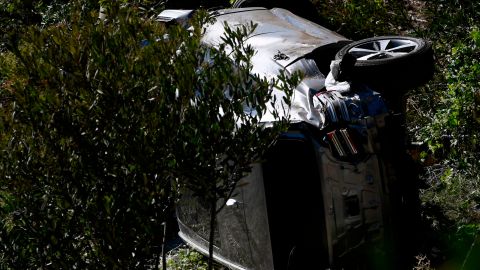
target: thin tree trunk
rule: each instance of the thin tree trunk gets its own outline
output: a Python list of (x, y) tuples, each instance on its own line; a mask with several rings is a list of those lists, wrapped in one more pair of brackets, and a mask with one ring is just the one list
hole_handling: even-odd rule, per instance
[[(162, 243), (162, 268), (163, 270), (167, 270), (166, 251), (165, 253), (166, 238), (168, 217), (167, 220), (163, 223), (164, 227)], [(158, 270), (158, 267), (157, 268)]]
[(208, 266), (208, 270), (213, 270), (213, 256), (214, 240), (215, 234), (214, 236), (215, 230), (216, 208), (216, 197), (215, 194), (210, 203), (210, 226), (209, 245), (209, 253)]

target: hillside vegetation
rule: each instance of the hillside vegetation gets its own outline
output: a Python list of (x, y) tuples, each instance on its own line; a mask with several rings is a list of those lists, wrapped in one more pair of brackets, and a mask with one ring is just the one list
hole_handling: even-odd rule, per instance
[[(322, 19), (332, 29), (352, 38), (364, 38), (374, 35), (406, 34), (421, 37), (431, 41), (435, 52), (436, 68), (434, 77), (426, 86), (410, 91), (407, 95), (407, 124), (410, 142), (416, 142), (422, 145), (411, 154), (424, 169), (421, 186), (422, 213), (427, 229), (428, 241), (424, 251), (434, 264), (441, 265), (447, 257), (448, 269), (476, 269), (479, 263), (480, 195), (480, 61), (480, 30), (478, 22), (480, 15), (480, 4), (475, 1), (445, 0), (423, 1), (375, 1), (365, 0), (343, 1), (329, 0), (331, 1), (315, 1)], [(427, 270), (424, 257), (418, 257), (424, 259), (418, 263)]]
[[(109, 11), (120, 19), (101, 23), (97, 21), (99, 5), (110, 1), (28, 0), (0, 0), (0, 269), (58, 268), (142, 268), (159, 264), (164, 227), (175, 199), (188, 184), (176, 181), (188, 171), (193, 158), (206, 160), (206, 164), (198, 164), (198, 192), (209, 191), (226, 175), (242, 176), (248, 169), (248, 164), (257, 157), (250, 149), (264, 151), (274, 134), (285, 128), (286, 119), (271, 133), (261, 133), (253, 119), (240, 135), (234, 136), (229, 122), (240, 108), (230, 107), (230, 118), (220, 122), (203, 122), (222, 106), (224, 85), (241, 85), (238, 100), (246, 100), (258, 106), (266, 102), (266, 96), (249, 96), (245, 94), (253, 87), (268, 89), (268, 82), (256, 77), (257, 84), (244, 86), (241, 82), (248, 70), (235, 71), (240, 77), (229, 77), (234, 71), (225, 62), (226, 56), (218, 52), (218, 65), (210, 66), (201, 61), (205, 53), (199, 45), (199, 31), (192, 37), (180, 28), (165, 29), (152, 24), (150, 17), (169, 5), (168, 1), (116, 1)], [(449, 269), (478, 269), (480, 253), (480, 2), (461, 0), (311, 0), (318, 14), (317, 22), (351, 39), (358, 39), (381, 35), (411, 35), (431, 40), (435, 53), (436, 69), (434, 78), (426, 85), (406, 94), (408, 142), (417, 145), (410, 153), (423, 169), (420, 194), (425, 236), (417, 268), (428, 269), (448, 264)], [(189, 100), (199, 97), (195, 90), (204, 87), (218, 90), (206, 107), (192, 107)], [(229, 167), (226, 171), (204, 170), (225, 155), (235, 160), (243, 167)], [(238, 61), (247, 63), (251, 48), (240, 47)], [(223, 184), (223, 189), (208, 200), (226, 196), (234, 181)], [(248, 29), (231, 37), (232, 44), (240, 44)], [(205, 7), (225, 5), (227, 1), (200, 1)], [(240, 149), (230, 147), (235, 140), (245, 141)], [(192, 89), (181, 95), (179, 100), (178, 89)], [(164, 42), (155, 42), (159, 37), (168, 37)], [(235, 154), (247, 152), (245, 158)]]
[[(287, 118), (281, 117), (267, 130), (257, 119), (269, 104), (273, 84), (284, 90), (288, 101), (297, 76), (272, 80), (251, 75), (250, 59), (255, 51), (243, 42), (255, 26), (247, 25), (234, 30), (229, 29), (224, 37), (225, 44), (216, 49), (203, 47), (200, 41), (203, 25), (211, 19), (206, 12), (200, 12), (191, 19), (192, 30), (188, 30), (179, 25), (164, 27), (151, 17), (150, 3), (102, 2), (107, 20), (99, 20), (99, 3), (94, 1), (52, 1), (48, 5), (42, 2), (0, 1), (2, 38), (0, 69), (0, 269), (156, 269), (160, 264), (165, 236), (169, 233), (176, 199), (187, 189), (210, 205), (214, 224), (217, 201), (222, 200), (224, 205), (236, 184), (262, 155), (277, 135), (286, 128)], [(259, 113), (244, 114), (245, 104)]]

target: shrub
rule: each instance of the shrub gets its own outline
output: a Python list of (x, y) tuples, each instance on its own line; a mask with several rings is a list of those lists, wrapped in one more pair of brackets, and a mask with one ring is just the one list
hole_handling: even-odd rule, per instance
[(203, 255), (195, 251), (188, 248), (184, 248), (182, 247), (175, 251), (175, 254), (168, 257), (167, 264), (169, 269), (176, 270), (191, 269), (206, 270), (208, 266)]
[[(153, 98), (162, 93), (144, 91), (160, 83), (153, 77), (162, 71), (154, 70), (160, 62), (152, 48), (142, 49), (138, 44), (142, 39), (165, 34), (155, 27), (139, 20), (132, 14), (119, 14), (119, 21), (108, 24), (98, 24), (93, 17), (83, 17), (70, 25), (62, 24), (42, 30), (33, 27), (26, 33), (19, 49), (19, 72), (11, 78), (14, 82), (11, 89), (4, 89), (2, 95), (10, 97), (12, 101), (7, 104), (3, 118), (1, 167), (3, 192), (2, 197), (2, 254), (6, 265), (19, 270), (37, 267), (72, 268), (113, 268), (153, 264), (152, 260), (158, 252), (162, 234), (161, 225), (166, 219), (169, 202), (168, 179), (164, 177), (166, 168), (165, 159), (159, 158), (165, 151), (167, 134), (162, 127), (173, 129), (174, 122), (163, 123), (161, 107), (153, 105)], [(165, 45), (164, 55), (172, 55), (176, 44)], [(141, 27), (144, 31), (130, 32)]]
[(352, 39), (358, 39), (367, 38), (372, 36), (385, 35), (392, 35), (407, 30), (413, 29), (413, 26), (408, 15), (406, 4), (401, 1), (367, 0), (332, 0), (328, 1), (311, 1), (317, 5), (322, 22), (330, 28)]
[[(480, 33), (477, 26), (469, 26), (465, 23), (461, 25), (463, 32), (458, 31), (460, 26), (452, 27), (450, 37), (439, 35), (436, 45), (439, 56), (438, 63), (439, 69), (435, 79), (425, 90), (430, 91), (413, 97), (421, 99), (418, 103), (421, 112), (415, 122), (417, 126), (416, 132), (417, 138), (424, 142), (428, 146), (430, 154), (424, 153), (424, 157), (431, 155), (436, 159), (436, 164), (427, 167), (424, 178), (427, 182), (427, 188), (421, 191), (421, 195), (424, 206), (424, 215), (431, 221), (433, 229), (437, 232), (436, 241), (440, 241), (451, 262), (456, 263), (456, 267), (464, 269), (475, 269), (478, 264), (478, 229), (480, 201), (480, 195), (479, 176), (480, 172), (478, 135), (480, 131), (479, 126), (480, 86), (478, 80), (480, 73), (479, 55)], [(446, 41), (456, 36), (457, 41), (453, 44)]]
[[(437, 92), (439, 99), (436, 110), (431, 117), (431, 122), (422, 129), (419, 137), (428, 144), (431, 151), (444, 158), (443, 164), (446, 168), (442, 176), (434, 180), (433, 187), (443, 195), (436, 194), (436, 202), (444, 204), (445, 208), (452, 214), (456, 212), (453, 216), (457, 221), (460, 216), (466, 222), (478, 221), (474, 209), (480, 201), (478, 189), (479, 154), (479, 140), (478, 135), (480, 131), (479, 127), (480, 85), (478, 79), (480, 75), (479, 49), (480, 41), (480, 33), (477, 27), (472, 27), (470, 33), (470, 37), (459, 43), (452, 48), (450, 56), (446, 58), (448, 64), (444, 73), (446, 81), (446, 88)], [(456, 200), (460, 195), (463, 199), (462, 201)]]
[[(43, 28), (36, 26), (29, 27), (17, 42), (11, 43), (17, 65), (15, 70), (2, 70), (1, 78), (10, 83), (0, 89), (0, 152), (0, 267), (8, 269), (56, 268), (107, 269), (130, 268), (154, 268), (158, 263), (164, 222), (168, 220), (179, 190), (190, 188), (200, 195), (215, 199), (226, 198), (238, 179), (250, 170), (250, 166), (286, 125), (288, 119), (284, 118), (266, 130), (255, 115), (243, 113), (246, 104), (261, 116), (270, 98), (272, 83), (250, 73), (251, 66), (249, 60), (255, 51), (242, 43), (250, 28), (230, 29), (220, 49), (205, 48), (200, 42), (202, 26), (208, 16), (200, 15), (192, 20), (193, 30), (189, 31), (179, 26), (163, 27), (153, 20), (142, 18), (134, 5), (107, 5), (108, 21), (99, 23), (96, 12), (84, 12), (74, 5), (70, 20)], [(290, 88), (292, 80), (284, 78), (284, 89)]]

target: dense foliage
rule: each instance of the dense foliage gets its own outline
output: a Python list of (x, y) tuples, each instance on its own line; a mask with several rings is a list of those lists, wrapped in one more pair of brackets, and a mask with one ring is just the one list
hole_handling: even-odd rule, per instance
[[(237, 86), (244, 75), (232, 79), (227, 73), (238, 73), (228, 65), (205, 65), (203, 58), (205, 52), (198, 43), (199, 32), (192, 37), (180, 28), (164, 29), (148, 20), (143, 20), (164, 7), (186, 7), (188, 1), (119, 1), (132, 8), (107, 24), (96, 21), (99, 1), (82, 1), (82, 6), (75, 6), (76, 1), (52, 0), (36, 1), (0, 0), (0, 189), (1, 227), (0, 266), (7, 268), (35, 268), (48, 266), (56, 268), (139, 267), (156, 263), (160, 249), (159, 244), (168, 212), (164, 206), (172, 202), (177, 189), (171, 190), (171, 181), (194, 173), (185, 167), (192, 164), (203, 174), (226, 181), (216, 198), (224, 197), (236, 181), (224, 175), (240, 175), (247, 170), (246, 162), (242, 168), (229, 168), (230, 161), (214, 153), (235, 154), (234, 149), (222, 148), (218, 140), (228, 145), (238, 145), (237, 139), (222, 131), (233, 128), (228, 115), (222, 121), (204, 122), (216, 118), (217, 109), (192, 107), (189, 100), (201, 97), (213, 98), (209, 106), (226, 106), (222, 95), (226, 81)], [(480, 72), (480, 4), (475, 1), (451, 0), (418, 1), (364, 0), (313, 0), (319, 15), (319, 22), (351, 39), (390, 34), (411, 34), (432, 40), (436, 56), (437, 72), (430, 83), (408, 93), (407, 120), (410, 139), (424, 144), (418, 160), (425, 167), (421, 195), (425, 220), (433, 233), (430, 240), (436, 248), (426, 252), (432, 258), (442, 258), (438, 248), (453, 255), (457, 268), (472, 266), (472, 253), (477, 249), (480, 218), (479, 160)], [(186, 183), (176, 182), (175, 188), (188, 186), (200, 194), (212, 189), (212, 182), (198, 180)], [(264, 145), (274, 134), (246, 132), (241, 134)], [(226, 1), (205, 1), (195, 4), (207, 7), (225, 5)], [(206, 87), (223, 90), (214, 95), (198, 95)], [(225, 171), (201, 171), (216, 165), (223, 162)], [(267, 83), (257, 77), (258, 84), (238, 87), (266, 87)], [(223, 63), (226, 55), (214, 53), (215, 63)], [(249, 49), (238, 54), (247, 56), (239, 61), (248, 62)], [(253, 155), (244, 143), (239, 149)], [(248, 34), (248, 29), (240, 29), (240, 36)], [(205, 80), (197, 80), (199, 70)], [(204, 124), (197, 128), (189, 124)]]
[(313, 0), (320, 16), (320, 21), (327, 25), (331, 29), (344, 35), (353, 40), (365, 38), (378, 35), (389, 35), (409, 30), (413, 32), (413, 23), (409, 16), (407, 4), (403, 1), (353, 0), (349, 1), (337, 0), (330, 0), (326, 1), (320, 0)]
[[(140, 22), (131, 17), (119, 16), (123, 21), (99, 24), (87, 16), (69, 24), (61, 24), (41, 30), (35, 27), (26, 32), (19, 47), (17, 72), (9, 77), (2, 88), (2, 96), (8, 100), (3, 104), (1, 169), (2, 175), (2, 257), (5, 266), (24, 269), (50, 265), (56, 268), (118, 267), (122, 265), (151, 264), (161, 241), (161, 224), (168, 213), (165, 208), (168, 203), (168, 179), (161, 177), (166, 169), (165, 160), (159, 159), (168, 143), (167, 130), (173, 130), (174, 121), (166, 121), (160, 126), (163, 107), (152, 105), (158, 93), (144, 91), (160, 83), (153, 76), (159, 68), (149, 60), (156, 55), (153, 47), (141, 49), (138, 41), (147, 38), (152, 39), (162, 33), (147, 24), (144, 32), (131, 32)], [(164, 47), (164, 55), (173, 55), (175, 44)]]
[[(32, 24), (12, 39), (6, 38), (8, 45), (0, 58), (0, 189), (0, 269), (31, 269), (35, 268), (82, 269), (154, 268), (159, 262), (164, 227), (172, 213), (172, 205), (182, 190), (187, 188), (209, 200), (225, 199), (238, 181), (286, 125), (288, 119), (284, 118), (271, 128), (265, 129), (258, 120), (268, 103), (273, 82), (250, 74), (250, 58), (254, 52), (251, 47), (242, 44), (255, 25), (228, 30), (223, 45), (216, 49), (201, 46), (202, 25), (210, 21), (207, 15), (201, 13), (192, 20), (193, 29), (188, 31), (180, 26), (164, 27), (155, 21), (145, 18), (143, 10), (136, 5), (104, 5), (108, 20), (98, 21), (98, 9), (71, 3), (71, 12), (66, 20), (54, 20), (54, 24)], [(295, 77), (278, 82), (278, 87), (288, 90)], [(245, 106), (252, 108), (256, 113), (244, 113)]]
[(412, 129), (417, 138), (428, 146), (422, 157), (426, 163), (426, 172), (424, 177), (428, 186), (422, 193), (425, 209), (425, 215), (431, 222), (445, 244), (447, 250), (459, 266), (474, 270), (478, 264), (478, 235), (480, 231), (480, 217), (479, 210), (480, 200), (479, 177), (480, 173), (479, 134), (480, 84), (479, 86), (480, 64), (478, 60), (480, 55), (480, 36), (478, 21), (480, 15), (478, 2), (470, 1), (437, 0), (429, 6), (430, 25), (426, 30), (426, 35), (432, 37), (437, 53), (438, 70), (435, 80), (424, 88), (414, 92), (412, 103), (417, 109), (416, 121), (412, 121)]

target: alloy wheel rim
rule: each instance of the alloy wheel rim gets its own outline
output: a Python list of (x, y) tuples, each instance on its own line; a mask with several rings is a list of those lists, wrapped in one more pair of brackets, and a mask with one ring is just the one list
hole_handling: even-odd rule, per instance
[(354, 56), (357, 60), (364, 61), (384, 59), (399, 57), (405, 55), (414, 51), (418, 48), (419, 44), (411, 40), (405, 39), (381, 39), (367, 42), (359, 44), (349, 49), (348, 53)]

